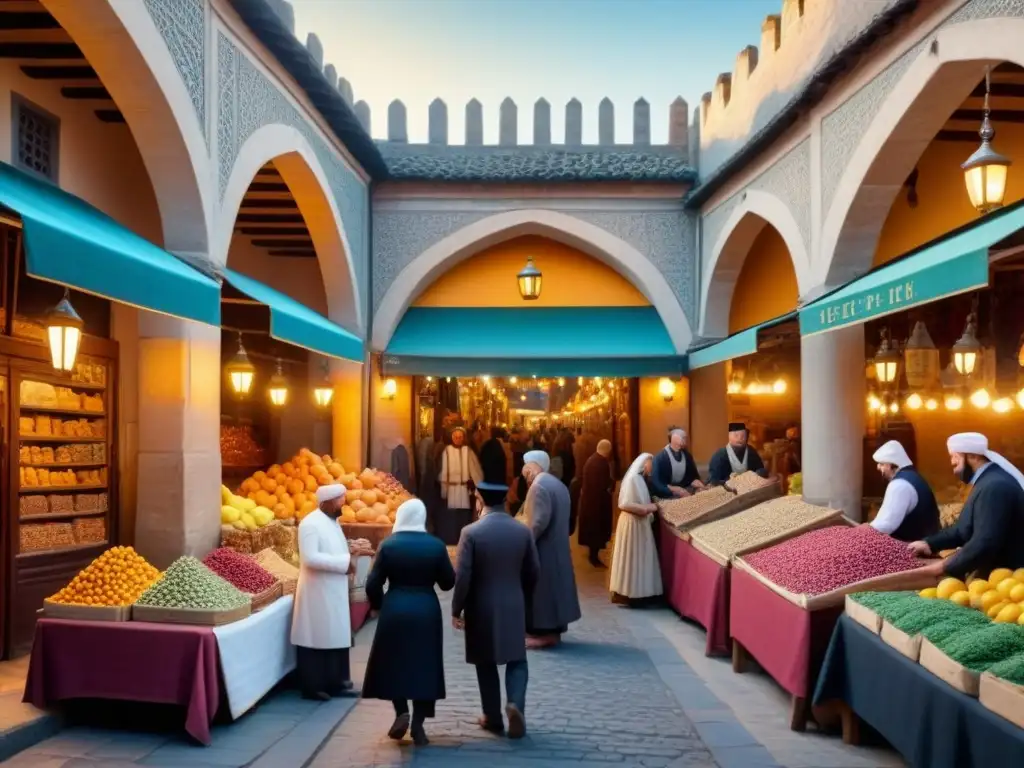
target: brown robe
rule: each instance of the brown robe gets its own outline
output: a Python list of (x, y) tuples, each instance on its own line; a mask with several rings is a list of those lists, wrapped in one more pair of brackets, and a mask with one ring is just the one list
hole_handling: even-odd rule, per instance
[(598, 550), (606, 546), (611, 537), (612, 529), (612, 492), (614, 484), (611, 474), (611, 465), (608, 459), (595, 452), (585, 463), (582, 475), (582, 485), (579, 504), (579, 543), (583, 546), (592, 547)]

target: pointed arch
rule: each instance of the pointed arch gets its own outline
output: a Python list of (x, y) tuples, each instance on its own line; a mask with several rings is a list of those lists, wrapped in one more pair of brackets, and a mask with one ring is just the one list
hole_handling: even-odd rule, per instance
[(678, 353), (683, 355), (690, 344), (692, 331), (681, 305), (660, 271), (647, 257), (629, 244), (599, 227), (567, 214), (543, 209), (524, 209), (497, 214), (468, 225), (429, 247), (402, 270), (390, 285), (374, 315), (371, 341), (374, 350), (383, 351), (407, 309), (420, 293), (445, 272), (460, 262), (488, 247), (522, 235), (542, 235), (579, 249), (614, 269), (638, 288), (657, 310)]
[(994, 18), (953, 24), (938, 31), (916, 57), (889, 93), (846, 166), (824, 219), (821, 234), (821, 258), (815, 273), (815, 282), (829, 288), (843, 284), (871, 269), (881, 232), (896, 195), (930, 143), (955, 109), (959, 107), (984, 75), (984, 66), (1005, 61), (1024, 66), (1024, 54), (1020, 42), (1024, 37), (1024, 19)]
[(801, 296), (811, 287), (811, 264), (800, 230), (792, 213), (776, 196), (757, 190), (746, 190), (740, 203), (731, 213), (712, 247), (710, 260), (704, 265), (699, 332), (704, 338), (722, 338), (729, 335), (729, 317), (734, 290), (745, 261), (756, 238), (766, 226), (771, 226), (779, 233), (788, 250), (797, 281), (798, 291)]
[(299, 131), (287, 125), (275, 124), (259, 128), (241, 147), (227, 184), (216, 225), (213, 254), (216, 263), (221, 266), (226, 265), (233, 229), (242, 199), (259, 169), (272, 160), (293, 196), (311, 236), (324, 282), (329, 319), (362, 337), (366, 334), (355, 268), (340, 212), (331, 192), (327, 176), (312, 147)]

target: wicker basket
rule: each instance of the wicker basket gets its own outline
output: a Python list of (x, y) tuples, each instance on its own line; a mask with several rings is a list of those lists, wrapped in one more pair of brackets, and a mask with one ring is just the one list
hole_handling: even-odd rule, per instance
[(283, 583), (278, 579), (272, 586), (260, 593), (253, 595), (251, 601), (251, 612), (254, 613), (265, 608), (275, 601), (283, 595)]

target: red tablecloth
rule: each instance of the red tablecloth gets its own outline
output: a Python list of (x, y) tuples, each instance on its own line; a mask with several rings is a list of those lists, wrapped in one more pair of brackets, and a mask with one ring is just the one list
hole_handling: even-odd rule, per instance
[(41, 709), (49, 707), (63, 700), (82, 698), (128, 700), (185, 706), (187, 732), (203, 744), (211, 743), (210, 726), (219, 702), (218, 659), (216, 640), (211, 628), (138, 622), (115, 623), (48, 619), (37, 620), (24, 700)]
[(370, 612), (370, 603), (365, 601), (363, 602), (350, 602), (350, 613), (351, 631), (355, 634), (366, 622)]
[(728, 655), (730, 650), (729, 635), (729, 569), (720, 565), (693, 547), (690, 541), (684, 540), (675, 535), (663, 520), (661, 526), (662, 544), (660, 552), (662, 573), (666, 599), (680, 615), (697, 622), (707, 630), (706, 655)]
[(745, 572), (732, 568), (729, 618), (730, 636), (740, 643), (770, 676), (792, 695), (803, 698), (810, 698), (836, 622), (843, 611), (843, 605), (810, 612), (785, 599)]

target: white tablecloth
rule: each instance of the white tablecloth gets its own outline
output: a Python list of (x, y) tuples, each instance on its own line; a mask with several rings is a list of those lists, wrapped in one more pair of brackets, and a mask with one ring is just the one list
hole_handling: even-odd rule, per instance
[(212, 629), (217, 641), (224, 684), (232, 718), (237, 719), (254, 705), (296, 666), (296, 651), (290, 640), (291, 623), (294, 598), (290, 595), (279, 599), (263, 610), (243, 620)]

